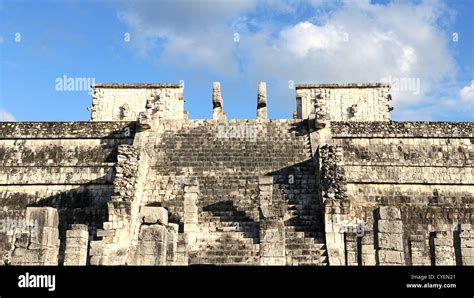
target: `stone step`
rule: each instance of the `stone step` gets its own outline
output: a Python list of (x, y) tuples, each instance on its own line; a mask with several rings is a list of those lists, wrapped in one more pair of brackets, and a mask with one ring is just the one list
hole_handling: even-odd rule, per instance
[(195, 245), (200, 248), (199, 249), (199, 250), (204, 252), (217, 251), (221, 250), (224, 251), (259, 251), (259, 244), (239, 243), (241, 242), (231, 243), (220, 242), (208, 243), (204, 243), (206, 242)]
[(249, 232), (244, 232), (240, 231), (236, 232), (237, 231), (229, 232), (224, 232), (219, 231), (215, 232), (211, 232), (207, 234), (206, 233), (202, 233), (199, 237), (201, 239), (215, 240), (216, 239), (228, 239), (226, 238), (233, 239), (238, 239), (253, 238), (257, 238), (259, 237), (259, 233)]
[(320, 244), (312, 243), (295, 243), (291, 242), (286, 244), (286, 248), (289, 250), (316, 250), (325, 249), (325, 244), (319, 243)]
[(259, 223), (251, 221), (221, 221), (220, 218), (216, 218), (209, 221), (204, 222), (200, 223), (199, 224), (200, 227), (207, 227), (211, 226), (218, 227), (234, 227), (238, 229), (253, 228), (259, 228)]
[(237, 238), (217, 238), (213, 239), (207, 238), (198, 238), (196, 245), (200, 245), (213, 244), (215, 243), (220, 244), (247, 244), (251, 245), (255, 244), (259, 244), (259, 239), (257, 238), (241, 238), (235, 237)]
[(323, 256), (313, 258), (305, 256), (298, 257), (292, 256), (287, 256), (286, 260), (286, 264), (288, 265), (297, 266), (295, 265), (302, 266), (308, 266), (306, 265), (313, 266), (327, 266), (328, 264), (327, 257)]
[(256, 256), (248, 257), (232, 257), (226, 256), (224, 257), (196, 257), (190, 258), (189, 263), (190, 264), (209, 264), (230, 265), (258, 265), (260, 262), (260, 257)]

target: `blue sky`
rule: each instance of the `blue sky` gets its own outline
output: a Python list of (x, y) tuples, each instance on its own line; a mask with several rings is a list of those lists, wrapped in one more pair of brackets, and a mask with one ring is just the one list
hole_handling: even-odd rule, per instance
[(474, 121), (474, 18), (474, 0), (446, 1), (326, 1), (322, 0), (292, 1), (279, 0), (201, 1), (150, 1), (0, 0), (0, 121), (88, 121), (91, 95), (86, 91), (56, 91), (56, 79), (65, 76), (75, 78), (94, 78), (97, 83), (149, 83), (185, 81), (185, 108), (193, 119), (212, 118), (212, 81), (221, 81), (224, 109), (230, 119), (255, 117), (258, 80), (267, 81), (270, 118), (291, 118), (295, 107), (293, 83), (323, 83), (378, 82), (386, 78), (411, 80), (419, 83), (419, 88), (392, 90), (395, 109), (391, 114), (394, 120)]

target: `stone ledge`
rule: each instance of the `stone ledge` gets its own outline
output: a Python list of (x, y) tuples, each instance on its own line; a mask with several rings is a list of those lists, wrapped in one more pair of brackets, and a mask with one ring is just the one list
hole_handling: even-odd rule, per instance
[(133, 138), (136, 130), (136, 123), (128, 121), (100, 121), (88, 122), (82, 121), (80, 122), (0, 122), (0, 139), (73, 139), (122, 138)]
[(377, 88), (386, 87), (390, 88), (390, 85), (386, 83), (353, 83), (331, 84), (326, 84), (322, 83), (324, 84), (296, 84), (295, 87), (297, 89), (319, 88)]
[(330, 125), (333, 138), (474, 138), (474, 122), (439, 122), (417, 121), (404, 121), (400, 122), (396, 121), (331, 121)]
[(183, 84), (179, 83), (97, 83), (99, 84), (94, 84), (93, 83), (92, 88), (107, 88), (122, 89), (126, 89), (153, 88), (183, 88), (184, 86)]

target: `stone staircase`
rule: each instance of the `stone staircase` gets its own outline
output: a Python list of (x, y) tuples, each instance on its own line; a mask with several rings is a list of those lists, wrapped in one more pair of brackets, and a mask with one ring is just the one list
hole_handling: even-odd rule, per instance
[(200, 236), (190, 255), (190, 264), (230, 264), (232, 265), (259, 264), (259, 223), (255, 221), (247, 215), (245, 211), (241, 211), (236, 209), (232, 201), (224, 201), (216, 204), (206, 206), (199, 215), (200, 227)]
[[(322, 239), (323, 235), (320, 213), (321, 209), (317, 200), (315, 173), (310, 151), (307, 123), (296, 120), (275, 120), (263, 122), (245, 120), (219, 121), (196, 120), (178, 123), (163, 121), (154, 136), (150, 137), (149, 146), (154, 148), (152, 167), (148, 179), (147, 202), (157, 204), (168, 209), (170, 213), (170, 220), (179, 222), (183, 215), (183, 186), (179, 179), (186, 177), (197, 178), (199, 185), (199, 235), (197, 241), (191, 248), (189, 264), (218, 264), (251, 265), (259, 264), (259, 216), (258, 177), (271, 174), (274, 178), (274, 197), (279, 199), (282, 204), (287, 204), (288, 212), (285, 218), (287, 240), (287, 259), (289, 264), (323, 264), (325, 252)], [(239, 137), (222, 135), (220, 129), (223, 125), (238, 127), (254, 127), (255, 137), (244, 135)], [(289, 174), (293, 175), (293, 182), (289, 181)]]
[[(324, 227), (321, 207), (318, 200), (317, 193), (317, 189), (314, 165), (312, 160), (309, 160), (295, 165), (274, 175), (274, 192), (273, 197), (277, 200), (286, 202), (287, 207), (287, 211), (284, 218), (285, 224), (286, 262), (287, 265), (328, 265), (327, 255), (324, 236)], [(305, 145), (304, 150), (309, 157), (311, 157), (311, 151), (309, 135), (304, 135)]]

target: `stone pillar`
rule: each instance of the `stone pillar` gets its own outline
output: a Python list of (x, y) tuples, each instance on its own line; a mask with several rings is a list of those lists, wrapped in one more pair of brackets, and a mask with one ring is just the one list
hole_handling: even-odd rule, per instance
[(212, 96), (213, 102), (213, 119), (216, 120), (226, 120), (226, 115), (223, 111), (223, 99), (221, 95), (221, 91), (220, 84), (219, 82), (214, 82), (213, 85), (213, 92)]
[(373, 230), (367, 230), (367, 227), (365, 227), (363, 232), (363, 236), (361, 239), (361, 265), (364, 266), (372, 266), (376, 265), (376, 252), (374, 244), (374, 234)]
[(434, 240), (435, 262), (436, 266), (452, 266), (456, 265), (454, 245), (453, 237), (451, 231), (447, 232), (445, 231), (436, 232), (436, 238)]
[(461, 231), (460, 232), (460, 243), (461, 255), (462, 265), (466, 266), (466, 265), (470, 266), (474, 266), (474, 230), (470, 229), (472, 228), (470, 224), (461, 224), (460, 227)]
[(279, 219), (265, 219), (260, 222), (260, 265), (286, 265), (285, 246), (285, 228), (283, 218)]
[(325, 226), (326, 246), (328, 255), (329, 265), (346, 265), (344, 227), (348, 221), (349, 216), (348, 215), (350, 207), (350, 201), (346, 200), (326, 199), (324, 205), (324, 215), (325, 219), (324, 222)]
[(185, 181), (184, 186), (184, 232), (188, 238), (188, 244), (192, 245), (196, 242), (197, 238), (198, 230), (198, 208), (197, 204), (199, 189), (197, 179), (193, 179)]
[(70, 229), (66, 231), (66, 244), (64, 260), (64, 266), (72, 265), (75, 266), (85, 266), (87, 263), (87, 253), (89, 236), (88, 229), (87, 225), (79, 224), (73, 224)]
[[(97, 229), (96, 235), (103, 240), (90, 241), (90, 265), (123, 265), (127, 264), (128, 255), (138, 240), (141, 222), (140, 219), (140, 208), (149, 167), (149, 157), (147, 151), (139, 148), (143, 148), (138, 145), (119, 145), (118, 149), (117, 162), (115, 169), (114, 186), (113, 195), (107, 204), (108, 210), (108, 221), (104, 222), (102, 229)], [(139, 144), (143, 140), (141, 132), (135, 136), (134, 144)]]
[(258, 88), (257, 109), (257, 120), (266, 120), (267, 118), (267, 98), (266, 83), (264, 82), (259, 82), (258, 84)]
[(167, 236), (168, 232), (166, 226), (161, 224), (153, 224), (151, 225), (142, 225), (140, 229), (139, 239), (138, 244), (136, 250), (136, 265), (166, 265), (167, 253)]
[(184, 266), (188, 265), (188, 239), (184, 233), (178, 234), (176, 261), (172, 265), (177, 265)]
[(428, 236), (424, 233), (410, 235), (409, 240), (410, 249), (411, 265), (416, 266), (430, 266), (431, 264), (429, 245)]
[(283, 217), (286, 211), (283, 209), (282, 205), (273, 203), (273, 177), (269, 176), (264, 176), (259, 178), (259, 185), (260, 217), (260, 265), (286, 265), (285, 236), (285, 229)]
[(177, 260), (178, 248), (178, 237), (179, 225), (174, 223), (169, 223), (168, 225), (167, 246), (167, 257), (166, 261), (168, 265), (174, 265)]
[(356, 233), (345, 233), (345, 243), (346, 265), (349, 266), (355, 266), (359, 265), (359, 258), (360, 252), (358, 248), (358, 238)]
[(29, 231), (17, 235), (14, 244), (11, 265), (27, 265), (31, 266), (50, 265), (58, 265), (59, 241), (59, 232), (58, 228), (59, 222), (58, 212), (55, 208), (47, 207), (27, 207), (26, 212), (26, 223), (35, 223)]
[(383, 206), (379, 208), (379, 218), (377, 221), (377, 253), (379, 265), (405, 265), (404, 251), (403, 246), (403, 227), (400, 210), (392, 207)]

